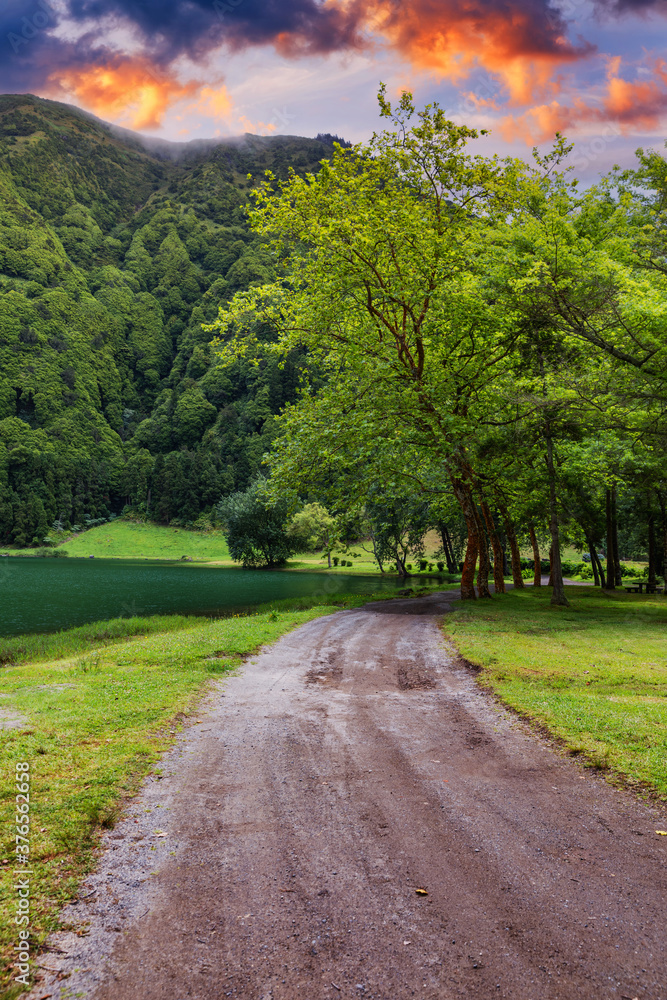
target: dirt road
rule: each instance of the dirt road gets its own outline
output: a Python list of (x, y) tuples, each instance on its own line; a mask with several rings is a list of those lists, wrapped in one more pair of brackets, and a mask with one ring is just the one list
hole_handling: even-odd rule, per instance
[(100, 1000), (320, 1000), (324, 998), (527, 1000), (667, 1000), (666, 840), (654, 834), (666, 821), (550, 749), (494, 704), (444, 647), (436, 622), (452, 595), (437, 595), (422, 600), (396, 601), (321, 618), (287, 636), (228, 680), (165, 762), (162, 779), (151, 780), (127, 819), (110, 835), (103, 863), (67, 916), (76, 924), (92, 921), (89, 937), (59, 934), (43, 964), (70, 976), (57, 982), (49, 972), (33, 997), (82, 995)]

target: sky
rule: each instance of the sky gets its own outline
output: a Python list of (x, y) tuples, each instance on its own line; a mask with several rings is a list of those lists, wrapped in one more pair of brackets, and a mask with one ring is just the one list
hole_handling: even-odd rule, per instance
[(453, 120), (492, 131), (477, 151), (526, 156), (533, 145), (549, 144), (558, 130), (576, 142), (575, 165), (583, 175), (604, 172), (615, 162), (630, 164), (637, 146), (662, 148), (667, 130), (667, 0), (296, 0), (5, 0), (0, 11), (0, 89), (6, 93), (30, 93), (77, 105), (104, 119), (143, 133), (178, 141), (253, 133), (311, 135), (327, 131), (358, 142), (380, 127), (376, 96), (380, 80), (387, 84), (390, 97), (411, 89), (418, 104), (437, 100)]

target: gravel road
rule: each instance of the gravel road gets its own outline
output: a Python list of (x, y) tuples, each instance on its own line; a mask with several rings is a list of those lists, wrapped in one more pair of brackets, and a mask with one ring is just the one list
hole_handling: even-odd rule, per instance
[(667, 1000), (667, 844), (654, 831), (667, 828), (664, 815), (609, 785), (541, 741), (476, 686), (470, 671), (446, 648), (436, 622), (454, 596), (444, 593), (422, 599), (386, 602), (317, 619), (287, 636), (220, 683), (163, 763), (161, 778), (151, 777), (124, 820), (108, 836), (99, 868), (64, 915), (72, 930), (57, 933), (42, 960), (43, 978), (30, 998), (83, 996), (97, 1000), (349, 1000), (353, 998), (446, 1000), (463, 997), (479, 1000)]

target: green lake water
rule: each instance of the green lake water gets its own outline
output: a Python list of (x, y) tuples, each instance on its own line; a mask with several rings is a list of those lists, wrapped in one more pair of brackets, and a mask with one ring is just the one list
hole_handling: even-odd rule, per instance
[(20, 557), (0, 557), (0, 635), (55, 631), (93, 621), (137, 615), (178, 614), (214, 615), (278, 599), (300, 596), (327, 595), (338, 593), (370, 593), (383, 589), (395, 589), (398, 581), (336, 573), (319, 573), (229, 569), (177, 562), (88, 559), (68, 559), (56, 560)]

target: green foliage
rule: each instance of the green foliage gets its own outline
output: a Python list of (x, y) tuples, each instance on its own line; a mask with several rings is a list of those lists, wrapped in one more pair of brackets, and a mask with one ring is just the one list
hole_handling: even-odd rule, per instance
[(232, 559), (243, 563), (244, 567), (266, 566), (270, 568), (283, 565), (295, 549), (294, 539), (289, 537), (286, 528), (292, 505), (289, 499), (274, 500), (268, 496), (261, 480), (257, 480), (244, 492), (237, 492), (225, 498), (216, 508), (218, 516), (224, 525), (227, 542)]
[[(432, 523), (446, 526), (464, 520), (467, 542), (462, 574), (462, 597), (475, 598), (474, 568), (478, 561), (477, 594), (490, 598), (488, 549), (493, 547), (498, 590), (504, 586), (499, 567), (503, 546), (512, 547), (515, 585), (522, 585), (514, 520), (552, 553), (553, 604), (566, 604), (559, 556), (565, 539), (581, 550), (620, 543), (635, 556), (646, 539), (652, 577), (658, 560), (667, 563), (667, 435), (665, 428), (667, 342), (664, 161), (644, 157), (645, 172), (608, 180), (581, 195), (563, 165), (571, 148), (560, 135), (547, 155), (535, 152), (532, 164), (473, 155), (468, 149), (479, 136), (474, 130), (450, 121), (436, 104), (417, 111), (408, 93), (392, 108), (381, 88), (380, 113), (392, 126), (354, 149), (337, 147), (317, 175), (271, 178), (253, 194), (252, 226), (284, 263), (284, 274), (275, 282), (237, 294), (208, 329), (218, 334), (217, 350), (227, 365), (254, 357), (267, 327), (273, 330), (275, 353), (306, 347), (325, 377), (282, 413), (271, 460), (273, 491), (297, 487), (303, 496), (358, 519), (377, 498), (379, 482), (388, 505), (381, 521), (395, 524), (389, 534), (365, 525), (379, 556), (403, 563), (408, 550), (419, 544), (400, 529), (404, 499), (430, 506)], [(455, 562), (453, 531), (442, 542), (451, 564)], [(645, 200), (636, 194), (640, 183), (652, 190)]]
[(331, 148), (327, 141), (250, 137), (243, 143), (204, 145), (179, 160), (127, 133), (122, 134), (79, 110), (26, 95), (0, 97), (0, 535), (0, 545), (39, 546), (56, 518), (68, 527), (121, 512), (125, 504), (161, 520), (193, 521), (226, 494), (247, 487), (274, 435), (273, 418), (284, 404), (295, 399), (304, 358), (298, 351), (285, 366), (259, 352), (254, 361), (220, 373), (201, 327), (235, 291), (273, 278), (273, 265), (263, 240), (249, 231), (245, 211), (247, 173), (259, 176), (269, 166), (284, 177), (289, 163), (301, 155), (304, 169), (314, 169)]
[(312, 503), (306, 505), (294, 515), (287, 527), (287, 535), (294, 541), (295, 551), (300, 552), (312, 551), (324, 549), (328, 554), (337, 541), (337, 526), (336, 519), (320, 504)]

